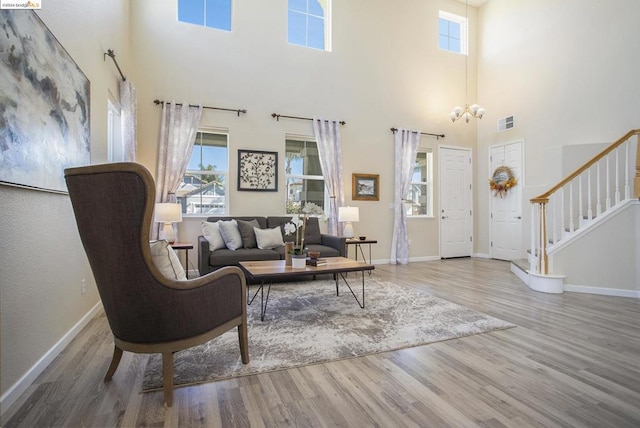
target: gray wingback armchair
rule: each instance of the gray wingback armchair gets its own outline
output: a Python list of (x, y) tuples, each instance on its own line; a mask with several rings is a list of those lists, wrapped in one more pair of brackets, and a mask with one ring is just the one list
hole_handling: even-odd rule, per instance
[(65, 176), (80, 236), (91, 267), (114, 339), (114, 351), (112, 361), (104, 378), (105, 382), (110, 380), (118, 367), (123, 351), (139, 353), (161, 353), (163, 362), (163, 385), (165, 405), (171, 406), (173, 399), (173, 353), (208, 341), (237, 326), (242, 363), (249, 363), (247, 331), (246, 283), (243, 272), (238, 267), (229, 267), (192, 280), (178, 281), (165, 277), (153, 263), (149, 241), (155, 197), (155, 186), (151, 173), (141, 165), (134, 163), (115, 163), (66, 169)]

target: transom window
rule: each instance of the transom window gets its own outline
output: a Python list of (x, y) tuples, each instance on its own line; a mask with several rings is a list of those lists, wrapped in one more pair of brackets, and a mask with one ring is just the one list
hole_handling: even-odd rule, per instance
[(182, 204), (182, 212), (186, 214), (207, 215), (224, 215), (228, 213), (227, 194), (226, 190), (228, 179), (228, 134), (203, 131), (198, 131), (191, 157), (182, 181), (176, 193), (177, 200)]
[(288, 43), (327, 51), (331, 51), (330, 40), (330, 12), (331, 0), (288, 0)]
[(178, 0), (178, 21), (188, 23), (229, 31), (231, 31), (231, 14), (232, 0)]
[(468, 22), (467, 18), (442, 11), (439, 11), (439, 26), (438, 40), (439, 48), (445, 50), (466, 55), (468, 52)]
[(322, 173), (316, 141), (287, 139), (285, 153), (286, 202), (286, 214), (293, 214), (299, 213), (301, 207), (308, 202), (312, 202), (324, 209), (325, 205), (325, 185)]
[(432, 205), (432, 152), (429, 150), (419, 150), (417, 153), (412, 176), (410, 190), (406, 198), (406, 206), (408, 216), (433, 216)]

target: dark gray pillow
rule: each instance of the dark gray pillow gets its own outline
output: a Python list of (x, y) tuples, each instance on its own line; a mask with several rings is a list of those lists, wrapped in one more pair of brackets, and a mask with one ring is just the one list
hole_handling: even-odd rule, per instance
[(238, 227), (242, 240), (244, 248), (256, 248), (257, 246), (256, 238), (255, 233), (253, 227), (261, 228), (259, 224), (256, 219), (249, 221), (237, 220)]

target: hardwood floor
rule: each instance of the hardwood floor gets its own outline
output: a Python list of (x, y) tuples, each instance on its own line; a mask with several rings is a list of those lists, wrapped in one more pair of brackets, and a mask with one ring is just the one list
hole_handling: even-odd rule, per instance
[(117, 426), (248, 427), (301, 426), (305, 427), (362, 426), (399, 427), (409, 426), (496, 427), (640, 427), (640, 300), (571, 293), (555, 295), (533, 292), (510, 273), (507, 262), (479, 259), (452, 259), (399, 266), (389, 265), (377, 266), (372, 275), (440, 297), (516, 324), (519, 327), (394, 352), (176, 389), (173, 408), (167, 409), (162, 406), (162, 392), (139, 394), (146, 356), (126, 353), (111, 383), (101, 382), (111, 357), (112, 340), (104, 315), (94, 319), (5, 415), (2, 427), (80, 426), (105, 427)]

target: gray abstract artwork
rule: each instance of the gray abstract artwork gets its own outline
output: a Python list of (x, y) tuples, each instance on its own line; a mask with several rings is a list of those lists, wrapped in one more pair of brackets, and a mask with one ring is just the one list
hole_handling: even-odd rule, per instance
[(0, 182), (54, 191), (67, 191), (64, 179), (64, 168), (86, 165), (90, 162), (90, 82), (34, 11), (0, 10)]

